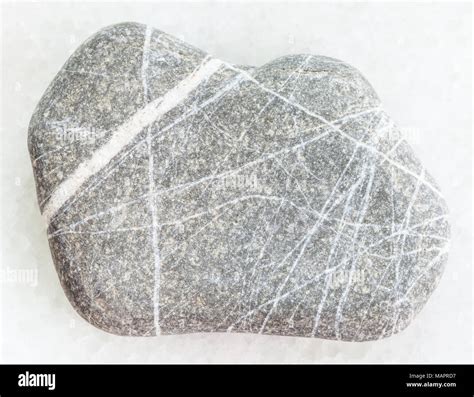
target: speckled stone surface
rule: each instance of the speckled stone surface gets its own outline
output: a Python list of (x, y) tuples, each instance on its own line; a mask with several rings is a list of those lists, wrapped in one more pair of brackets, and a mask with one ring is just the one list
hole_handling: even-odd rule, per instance
[(126, 23), (105, 28), (90, 38), (70, 58), (44, 94), (31, 120), (28, 137), (40, 208), (48, 224), (48, 238), (59, 278), (68, 298), (82, 317), (102, 330), (123, 335), (147, 335), (195, 332), (246, 332), (360, 341), (387, 337), (405, 328), (427, 301), (438, 282), (447, 259), (449, 232), (446, 205), (437, 185), (416, 158), (389, 116), (385, 113), (373, 88), (357, 70), (342, 61), (315, 55), (284, 56), (257, 68), (235, 66), (214, 58), (158, 30), (140, 24)]

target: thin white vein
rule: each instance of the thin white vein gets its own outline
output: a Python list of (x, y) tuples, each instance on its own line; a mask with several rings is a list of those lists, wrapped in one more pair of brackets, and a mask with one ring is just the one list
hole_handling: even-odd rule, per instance
[(149, 103), (116, 129), (113, 133), (109, 141), (94, 152), (90, 159), (80, 164), (76, 169), (53, 193), (50, 199), (44, 208), (43, 214), (48, 224), (52, 218), (68, 199), (73, 196), (87, 179), (101, 170), (127, 145), (146, 127), (183, 102), (196, 87), (203, 81), (207, 79), (221, 67), (222, 63), (215, 59), (205, 60), (196, 70), (162, 97), (156, 99)]
[(68, 231), (61, 234), (69, 234), (74, 235), (78, 234), (91, 235), (110, 234), (115, 233), (126, 233), (132, 231), (139, 231), (144, 230), (151, 229), (152, 225), (144, 225), (146, 226), (141, 226), (122, 228), (113, 229), (101, 230), (79, 231)]
[[(278, 225), (278, 215), (279, 215), (284, 203), (285, 198), (282, 198), (280, 204), (274, 213), (272, 220), (267, 222), (264, 229), (267, 235), (265, 243), (261, 247), (260, 251), (252, 267), (249, 277), (250, 280), (254, 280), (256, 274), (257, 268), (259, 264), (263, 258), (266, 251), (273, 238), (279, 229), (280, 229), (281, 225)], [(257, 288), (252, 288), (248, 302), (247, 307), (250, 308), (252, 304)], [(245, 279), (242, 288), (242, 293), (245, 294)], [(250, 251), (247, 256), (246, 260), (248, 260), (250, 253)], [(257, 235), (255, 232), (252, 241)], [(247, 272), (244, 277), (247, 278)], [(271, 229), (270, 227), (270, 223), (272, 223)], [(264, 213), (262, 210), (262, 214)]]
[(55, 149), (44, 152), (33, 160), (32, 163), (33, 167), (36, 167), (38, 161), (49, 155), (65, 149), (67, 147), (73, 145), (73, 143), (69, 143), (68, 145), (61, 146)]
[(300, 210), (304, 210), (304, 208), (300, 207), (290, 200), (277, 196), (271, 196), (259, 194), (252, 194), (250, 195), (242, 196), (232, 200), (227, 201), (221, 204), (205, 210), (183, 218), (170, 222), (161, 223), (160, 226), (168, 226), (172, 225), (181, 224), (189, 221), (217, 211), (222, 208), (229, 206), (245, 201), (253, 199), (265, 200), (281, 202), (284, 202)]
[(338, 119), (339, 120), (332, 121), (332, 124), (343, 124), (347, 122), (348, 120), (352, 120), (368, 114), (371, 114), (375, 112), (379, 112), (383, 110), (381, 106), (376, 106), (371, 108), (370, 108), (357, 112), (348, 114)]
[(144, 44), (142, 54), (142, 62), (141, 73), (143, 89), (145, 101), (148, 102), (149, 92), (148, 84), (147, 73), (149, 62), (150, 44), (152, 33), (152, 28), (147, 25), (144, 38)]
[(63, 69), (62, 72), (63, 73), (80, 74), (84, 74), (101, 77), (101, 78), (105, 78), (113, 80), (117, 80), (117, 78), (112, 78), (112, 76), (108, 74), (104, 73), (98, 73), (81, 70)]
[[(150, 235), (154, 262), (154, 292), (153, 297), (155, 334), (160, 334), (160, 302), (161, 268), (159, 244), (158, 245), (159, 235), (157, 213), (155, 202), (159, 197), (154, 198), (152, 194), (155, 190), (154, 177), (154, 159), (152, 147), (152, 133), (151, 126), (147, 126), (148, 169), (148, 188), (150, 195), (148, 201), (149, 210), (151, 215), (151, 222), (152, 226)], [(149, 91), (147, 75), (147, 71), (149, 62), (150, 48), (150, 44), (152, 33), (151, 27), (147, 26), (145, 33), (142, 60), (142, 79), (143, 91), (145, 103), (149, 102)]]

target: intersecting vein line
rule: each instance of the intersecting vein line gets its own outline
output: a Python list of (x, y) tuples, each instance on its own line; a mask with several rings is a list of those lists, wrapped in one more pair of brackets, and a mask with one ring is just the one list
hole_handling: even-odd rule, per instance
[(365, 115), (380, 111), (382, 111), (382, 107), (380, 105), (378, 106), (372, 107), (355, 113), (351, 113), (344, 116), (334, 121), (331, 121), (332, 124), (344, 124), (349, 120)]
[[(400, 238), (402, 239), (399, 257), (396, 262), (395, 269), (395, 282), (394, 289), (397, 301), (399, 300), (400, 270), (400, 265), (403, 258), (405, 247), (407, 235), (406, 233), (398, 237), (397, 242), (398, 247)], [(404, 221), (400, 227), (401, 228), (405, 228), (409, 227), (412, 213), (412, 208), (415, 203), (417, 199), (420, 187), (420, 183), (418, 182), (415, 188), (409, 203), (404, 217)], [(400, 311), (399, 306), (396, 309), (396, 314), (394, 318), (392, 330), (392, 334), (394, 333), (395, 327), (397, 324)], [(425, 173), (424, 167), (421, 172), (420, 177)]]
[[(273, 94), (271, 97), (254, 117), (248, 127), (244, 129), (237, 139), (237, 143), (241, 142), (250, 129), (259, 118), (271, 104), (276, 98)], [(295, 83), (295, 88), (301, 74), (302, 69), (310, 60), (311, 56), (307, 56), (303, 62), (290, 73), (286, 80), (285, 79), (278, 88), (279, 92), (284, 88), (294, 75), (298, 73)], [(212, 175), (215, 176), (227, 161), (229, 157), (237, 146), (234, 145), (225, 155), (223, 159), (216, 165)], [(212, 179), (202, 191), (201, 197), (207, 189), (208, 189), (212, 182)]]
[[(264, 256), (268, 246), (272, 241), (273, 236), (277, 233), (281, 226), (278, 221), (278, 216), (283, 206), (284, 202), (286, 198), (286, 191), (285, 193), (285, 197), (283, 197), (279, 205), (273, 215), (271, 219), (267, 221), (264, 230), (266, 234), (266, 238), (265, 242), (261, 246), (259, 253), (256, 260), (254, 262), (249, 277), (251, 283), (255, 278), (257, 267)], [(250, 292), (248, 302), (246, 306), (250, 308), (255, 295), (257, 291), (257, 288), (253, 288)], [(242, 294), (245, 294), (246, 279), (248, 274), (247, 272), (244, 277), (244, 281), (242, 287)], [(251, 242), (258, 234), (255, 232)], [(250, 250), (245, 261), (248, 262)], [(264, 214), (264, 211), (261, 212)]]
[[(250, 164), (245, 164), (240, 168), (228, 171), (215, 175), (210, 175), (201, 181), (209, 179), (217, 179), (234, 173), (238, 173), (242, 169), (272, 158), (274, 155), (278, 155), (288, 151), (295, 150), (303, 147), (328, 135), (329, 131), (305, 141), (302, 141), (298, 144), (288, 149), (284, 149), (280, 151), (269, 153), (265, 153), (262, 155), (261, 162), (256, 160)], [(70, 225), (70, 227), (75, 227), (95, 218), (117, 211), (128, 206), (139, 202), (145, 198), (148, 198), (148, 193), (138, 198), (125, 203), (123, 203), (86, 217)], [(233, 83), (227, 84), (225, 88), (204, 102), (198, 107), (201, 109), (219, 98), (229, 90), (231, 89), (241, 81), (241, 76), (237, 76)], [(154, 134), (163, 133), (172, 128), (184, 120), (186, 120), (190, 115), (194, 114), (194, 110), (186, 113), (173, 122)], [(152, 194), (160, 194), (175, 190), (185, 189), (192, 186), (200, 183), (200, 181), (194, 181), (171, 187), (165, 191), (159, 191)], [(59, 229), (51, 234), (47, 237), (52, 237), (58, 235), (64, 230)], [(380, 108), (373, 108), (366, 111), (369, 112), (378, 111)], [(319, 129), (327, 126), (323, 125), (317, 127), (313, 127), (310, 129)], [(146, 140), (144, 140), (137, 143), (136, 147)], [(341, 119), (332, 121), (336, 123), (342, 120)], [(262, 158), (267, 155), (271, 156), (268, 158)], [(123, 157), (126, 158), (128, 154), (127, 152)]]
[(327, 210), (333, 196), (336, 192), (343, 178), (349, 167), (349, 165), (355, 157), (356, 150), (355, 150), (335, 184), (333, 188), (321, 210), (321, 216), (308, 233), (303, 239), (304, 243), (297, 257), (289, 271), (285, 279), (281, 284), (277, 291), (277, 299), (268, 313), (260, 329), (260, 333), (263, 332), (269, 319), (276, 308), (279, 302), (279, 298), (288, 281), (299, 262), (309, 242), (312, 238), (321, 225), (324, 219), (327, 212), (331, 211), (342, 198), (342, 195), (333, 203), (328, 211)]
[(246, 163), (241, 166), (221, 173), (216, 175), (208, 175), (201, 178), (197, 180), (174, 186), (162, 190), (157, 191), (156, 194), (160, 194), (184, 190), (193, 187), (202, 183), (209, 180), (217, 179), (225, 177), (236, 174), (243, 170), (266, 161), (274, 158), (278, 156), (289, 152), (298, 148), (303, 147), (318, 140), (323, 138), (329, 134), (329, 132), (325, 132), (321, 134), (308, 140), (290, 147), (286, 148), (273, 152), (265, 153), (259, 158)]
[[(312, 336), (314, 337), (316, 333), (319, 326), (320, 318), (323, 309), (329, 292), (330, 278), (330, 273), (325, 278), (325, 284), (322, 298), (318, 306), (315, 317), (312, 332)], [(349, 212), (349, 205), (355, 192), (363, 181), (363, 173), (358, 179), (356, 183), (351, 187), (349, 191), (346, 199), (346, 203), (341, 218), (344, 219)], [(338, 229), (336, 233), (336, 237), (333, 242), (331, 248), (326, 264), (326, 269), (329, 269), (332, 258), (336, 251), (340, 237), (342, 236), (342, 232), (345, 226), (345, 224), (341, 222)], [(356, 147), (350, 160), (346, 166), (346, 170), (357, 152), (358, 147)]]
[[(417, 277), (409, 286), (406, 291), (404, 295), (395, 302), (398, 307), (404, 302), (409, 304), (410, 315), (410, 319), (405, 322), (409, 323), (413, 318), (415, 314), (415, 304), (420, 305), (425, 303), (425, 300), (416, 299), (407, 300), (407, 297), (412, 290), (415, 286), (431, 269), (438, 261), (442, 256), (447, 254), (448, 248), (446, 245), (441, 248), (439, 253), (426, 265), (422, 272), (419, 273)], [(397, 314), (396, 318), (392, 326), (392, 330), (390, 335), (394, 333), (396, 325), (398, 324), (399, 314)], [(381, 334), (382, 337), (385, 330), (385, 328)]]
[[(192, 241), (193, 238), (200, 235), (203, 230), (204, 230), (221, 218), (233, 209), (232, 207), (229, 207), (220, 212), (195, 232), (190, 235), (187, 239), (188, 241)], [(164, 255), (163, 260), (164, 261), (177, 252), (188, 242), (182, 242), (174, 245), (173, 250), (169, 252)], [(186, 250), (179, 260), (173, 261), (171, 268), (178, 266), (180, 262), (186, 254)]]
[[(292, 147), (283, 149), (275, 152), (265, 153), (259, 158), (243, 165), (239, 168), (223, 172), (223, 173), (215, 175), (212, 174), (197, 181), (187, 182), (183, 184), (174, 186), (165, 190), (161, 190), (153, 193), (153, 195), (171, 192), (176, 190), (178, 191), (189, 188), (207, 180), (217, 179), (237, 173), (246, 168), (255, 165), (273, 158), (278, 155), (294, 150), (305, 147), (305, 146), (329, 135), (329, 132), (325, 132), (306, 141), (302, 141), (298, 144)], [(146, 194), (130, 201), (115, 206), (88, 216), (70, 225), (70, 229), (94, 219), (120, 210), (130, 205), (136, 204), (149, 196), (149, 194)], [(189, 114), (185, 114), (176, 121), (159, 131), (164, 132), (173, 127), (181, 121), (189, 116)], [(64, 229), (59, 229), (49, 235), (48, 237), (53, 237), (62, 233)], [(214, 99), (214, 97), (199, 106), (202, 108)], [(370, 111), (375, 111), (379, 109), (375, 108)], [(234, 85), (229, 85), (225, 87), (231, 87)], [(236, 83), (240, 82), (237, 78)], [(345, 222), (350, 226), (352, 224)], [(339, 120), (334, 121), (338, 122)]]
[[(394, 165), (397, 168), (402, 169), (405, 173), (411, 174), (411, 171), (406, 169), (402, 166), (386, 156), (386, 154), (378, 151), (377, 149), (372, 146), (366, 144), (354, 138), (342, 131), (341, 131), (331, 123), (325, 120), (320, 116), (314, 114), (310, 114), (315, 117), (316, 117), (324, 122), (324, 123), (343, 135), (345, 137), (356, 143), (356, 144), (364, 147), (374, 153), (385, 158), (384, 162), (387, 161)], [(276, 94), (279, 98), (292, 105), (298, 107), (308, 113), (309, 111), (305, 108), (298, 104), (296, 104), (278, 94)], [(426, 180), (419, 179), (419, 181), (427, 186), (437, 193), (438, 193), (436, 189), (431, 186)], [(47, 214), (46, 210), (50, 207), (51, 199), (45, 209), (45, 213)], [(255, 80), (259, 85), (262, 85)], [(302, 254), (303, 249), (299, 254)], [(270, 92), (272, 90), (266, 89)], [(272, 92), (274, 95), (276, 93)], [(61, 206), (59, 206), (56, 210)], [(55, 212), (54, 210), (53, 216)], [(304, 242), (307, 243), (307, 241)]]
[[(435, 246), (428, 248), (419, 248), (412, 250), (403, 252), (403, 256), (407, 256), (416, 255), (422, 253), (433, 252), (433, 251), (437, 252), (441, 250), (439, 247)], [(386, 256), (373, 253), (367, 253), (369, 256), (389, 261), (395, 258), (395, 259), (399, 257), (398, 255), (394, 255)]]
[(417, 277), (408, 287), (402, 299), (405, 299), (412, 290), (414, 287), (427, 273), (437, 262), (437, 260), (448, 252), (447, 246), (443, 246), (445, 247), (442, 247), (440, 252), (436, 255)]
[(311, 284), (315, 282), (320, 278), (326, 275), (334, 272), (339, 269), (343, 265), (339, 264), (329, 269), (323, 271), (312, 277), (310, 280), (306, 281), (281, 295), (275, 297), (264, 302), (258, 306), (250, 310), (246, 313), (237, 319), (232, 325), (227, 328), (227, 332), (231, 332), (236, 325), (246, 318), (250, 316), (256, 312), (271, 304), (278, 303), (292, 294), (301, 290)]
[[(126, 207), (141, 202), (144, 198), (148, 198), (148, 194), (124, 203), (119, 204), (113, 207), (110, 207), (102, 211), (90, 215), (70, 225), (71, 228), (81, 225), (91, 220), (120, 210)], [(177, 120), (178, 121), (172, 123), (158, 132), (164, 132), (175, 126), (175, 125), (189, 117), (192, 112), (188, 112)], [(53, 237), (62, 233), (64, 229), (59, 229), (47, 236), (49, 237)], [(292, 149), (297, 149), (303, 147), (309, 143), (309, 141), (301, 141), (300, 144)], [(204, 108), (207, 104), (212, 102), (216, 97), (215, 95), (199, 107)], [(373, 108), (366, 111), (368, 112), (373, 112), (379, 110), (379, 108)], [(324, 125), (310, 128), (311, 129), (320, 129), (320, 127), (327, 127)], [(179, 188), (186, 187), (189, 183), (185, 184), (176, 187)], [(227, 88), (232, 88), (234, 84), (225, 86)], [(333, 123), (337, 123), (341, 121), (341, 119), (337, 120), (334, 120)], [(234, 83), (238, 83), (241, 79), (236, 79)], [(345, 221), (346, 224), (354, 226), (355, 225)], [(215, 175), (216, 179), (223, 175)], [(438, 219), (434, 218), (433, 221)], [(329, 133), (325, 133), (326, 136)], [(332, 220), (338, 220), (337, 218)], [(212, 178), (213, 175), (209, 176)]]
[(129, 143), (147, 126), (151, 124), (185, 100), (189, 95), (200, 83), (208, 78), (218, 70), (222, 65), (221, 61), (214, 59), (205, 59), (201, 65), (191, 74), (180, 82), (163, 96), (152, 101), (117, 128), (113, 133), (109, 141), (94, 152), (88, 160), (80, 164), (71, 175), (56, 188), (43, 210), (43, 215), (49, 225), (51, 219), (67, 200), (72, 197), (75, 193), (89, 177), (97, 173), (104, 167)]
[[(405, 234), (409, 234), (408, 232), (422, 226), (429, 224), (438, 220), (447, 218), (446, 214), (428, 219), (424, 221), (402, 230), (399, 230), (371, 244), (366, 247), (366, 250), (375, 247), (392, 238), (401, 235)], [(426, 235), (426, 237), (427, 237), (444, 240), (445, 238), (439, 237), (441, 236), (436, 236)]]
[(281, 297), (282, 293), (288, 282), (292, 274), (296, 268), (306, 250), (307, 246), (318, 229), (322, 221), (321, 217), (313, 226), (312, 228), (302, 241), (303, 243), (296, 258), (283, 281), (280, 285), (277, 291), (276, 298), (272, 306), (266, 316), (264, 320), (260, 329), (259, 333), (263, 333), (264, 329), (272, 314), (277, 307)]
[(291, 170), (292, 171), (287, 170), (278, 158), (275, 158), (275, 162), (276, 162), (278, 167), (287, 175), (287, 181), (291, 179), (292, 180), (294, 181), (299, 192), (305, 201), (308, 208), (312, 211), (314, 211), (310, 202), (310, 201), (302, 189), (297, 177), (296, 178), (293, 174), (295, 170), (297, 163), (298, 162), (295, 162)]
[[(243, 79), (241, 75), (236, 75), (222, 88), (216, 93), (214, 95), (203, 102), (196, 108), (192, 108), (170, 123), (158, 131), (152, 134), (152, 139), (159, 135), (164, 133), (178, 125), (204, 108), (222, 97), (237, 86)], [(146, 144), (147, 139), (146, 137), (137, 142), (126, 152), (120, 156), (120, 159), (115, 162), (106, 173), (102, 176), (92, 185), (78, 192), (73, 200), (61, 209), (61, 213), (65, 212), (81, 195), (93, 189), (103, 181), (116, 170), (119, 165), (126, 160), (131, 153), (143, 144)], [(144, 195), (136, 200), (139, 201), (148, 195)], [(155, 194), (159, 194), (162, 192), (158, 192)], [(107, 213), (106, 209), (103, 213)], [(58, 215), (59, 211), (55, 214)], [(88, 219), (92, 219), (90, 216)]]
[(47, 156), (59, 151), (63, 150), (76, 143), (77, 142), (72, 142), (65, 145), (61, 146), (55, 149), (54, 149), (44, 152), (40, 155), (33, 159), (32, 163), (33, 167), (36, 167), (38, 161), (42, 159)]
[[(349, 206), (355, 192), (364, 179), (365, 171), (365, 167), (362, 174), (354, 185), (350, 188), (346, 202), (338, 229), (336, 233), (337, 236), (331, 247), (331, 250), (325, 267), (329, 269), (331, 260), (336, 251), (338, 242), (347, 223), (343, 221), (345, 217), (349, 212)], [(322, 311), (326, 302), (329, 291), (330, 274), (325, 277), (325, 284), (322, 298), (318, 306), (314, 321), (311, 337), (315, 336), (318, 328)], [(350, 159), (345, 168), (344, 173), (346, 172), (354, 158), (360, 146), (357, 144)], [(355, 222), (354, 226), (360, 228), (362, 222)], [(353, 244), (356, 244), (356, 237), (352, 238)], [(362, 139), (371, 131), (366, 131), (365, 135), (360, 139)], [(369, 125), (372, 121), (375, 115), (372, 115)], [(366, 111), (361, 113), (366, 114)], [(349, 114), (346, 118), (351, 116)]]
[[(375, 298), (378, 291), (382, 286), (382, 284), (387, 274), (393, 263), (391, 260), (390, 262), (385, 268), (379, 280), (372, 293), (371, 297), (357, 329), (356, 338), (360, 335), (364, 324), (369, 312), (372, 307), (372, 304)], [(406, 211), (405, 218), (408, 216), (410, 218), (411, 208), (418, 193), (418, 192), (420, 186), (419, 182), (415, 187), (414, 192), (411, 199)], [(393, 236), (398, 235), (397, 241), (397, 245), (400, 239), (402, 229), (406, 231), (409, 226), (408, 222), (404, 219), (399, 231), (395, 234), (392, 234)], [(424, 223), (413, 225), (412, 228), (419, 226)], [(423, 168), (421, 174), (425, 171)], [(403, 245), (405, 244), (405, 240), (403, 240)], [(396, 278), (400, 277), (397, 274)], [(393, 231), (393, 224), (392, 229)]]
[[(360, 254), (360, 249), (359, 247), (357, 256), (352, 259), (348, 280), (344, 291), (339, 302), (336, 313), (335, 327), (335, 331), (337, 339), (341, 339), (339, 327), (342, 320), (342, 314), (352, 282), (352, 277), (355, 270), (357, 261), (359, 260)], [(375, 163), (372, 158), (371, 172), (370, 172), (369, 179), (366, 186), (366, 190), (365, 194), (363, 198), (363, 205), (359, 213), (359, 217), (357, 221), (358, 225), (362, 224), (366, 214), (368, 208), (370, 195), (372, 190), (373, 181), (374, 181), (376, 167)], [(355, 242), (360, 231), (360, 227), (356, 225), (356, 229), (354, 233), (353, 241)]]
[[(166, 222), (158, 224), (159, 227), (175, 225), (180, 224), (207, 214), (227, 206), (237, 203), (237, 202), (254, 198), (257, 199), (279, 201), (283, 203), (287, 203), (300, 211), (304, 211), (321, 217), (321, 214), (314, 210), (310, 211), (303, 207), (299, 206), (291, 200), (278, 196), (271, 196), (258, 194), (254, 194), (237, 198), (223, 203), (210, 209), (205, 210), (171, 222)], [(113, 208), (109, 208), (110, 211), (105, 211), (93, 215), (71, 225), (70, 224), (71, 229), (69, 230), (58, 230), (48, 235), (48, 239), (59, 235), (80, 233), (72, 230), (77, 226), (85, 223), (89, 220), (103, 215), (109, 212), (113, 213), (133, 203), (139, 202), (141, 200), (132, 200), (132, 202), (127, 202)], [(339, 221), (339, 219), (326, 218), (324, 219)], [(145, 197), (154, 197), (154, 195), (149, 195)]]
[[(384, 154), (389, 157), (398, 147), (400, 144), (404, 142), (404, 140), (402, 139), (400, 139)], [(384, 159), (381, 163), (380, 165), (382, 165), (386, 160)]]
[[(290, 105), (295, 106), (301, 110), (314, 117), (321, 121), (347, 138), (364, 147), (369, 150), (376, 150), (372, 146), (368, 145), (357, 140), (351, 137), (345, 133), (335, 126), (330, 122), (320, 116), (315, 114), (304, 107), (298, 104), (291, 101), (272, 90), (265, 87), (246, 72), (233, 66), (218, 60), (212, 59), (208, 64), (214, 61), (220, 65), (224, 65), (229, 68), (238, 72), (240, 78), (245, 78), (251, 81), (256, 83), (260, 88), (283, 100)], [(67, 188), (68, 186), (63, 183), (53, 194), (59, 195), (60, 197), (64, 195), (63, 187)], [(76, 170), (73, 175), (83, 173), (80, 171), (87, 171), (88, 166), (83, 163)], [(183, 116), (179, 118), (173, 123), (170, 126), (159, 132), (162, 132), (172, 127), (183, 120), (187, 118), (188, 115)], [(189, 186), (203, 182), (206, 180), (211, 179), (212, 181), (214, 174), (201, 180), (190, 183), (189, 182)], [(399, 168), (402, 166), (388, 158), (389, 163), (394, 163), (395, 166)], [(368, 109), (364, 112), (370, 112), (375, 110), (379, 110), (379, 106), (371, 109)], [(201, 108), (205, 106), (209, 101), (209, 103), (215, 99), (211, 98), (211, 99), (202, 104)], [(199, 67), (190, 75), (193, 76), (197, 70), (198, 71), (203, 67)], [(51, 215), (48, 218), (48, 212), (43, 211), (46, 213), (46, 218), (49, 222)], [(93, 174), (97, 172), (93, 170), (89, 170), (89, 174)], [(50, 198), (50, 201), (45, 208), (45, 210), (48, 209), (49, 205), (52, 200)], [(137, 116), (136, 115), (142, 111), (138, 111), (130, 120)], [(77, 183), (76, 189), (83, 183)], [(72, 178), (71, 177), (65, 182), (70, 182)], [(385, 154), (375, 151), (379, 154), (383, 156)], [(410, 173), (410, 170), (405, 170), (405, 172)], [(300, 147), (300, 145), (296, 145), (294, 148)], [(100, 149), (94, 153), (94, 157), (97, 153)], [(62, 205), (58, 205), (55, 211)], [(175, 90), (180, 84), (179, 85), (170, 91)], [(236, 84), (241, 80), (237, 79)], [(229, 87), (232, 87), (232, 84), (228, 84)], [(343, 117), (346, 118), (350, 116), (350, 115)], [(214, 96), (217, 98), (220, 96)], [(322, 134), (327, 135), (328, 133)], [(310, 141), (305, 143), (309, 143), (311, 140)], [(66, 191), (69, 189), (65, 189)], [(104, 147), (100, 148), (103, 149)]]
[[(330, 127), (333, 130), (345, 138), (363, 147), (368, 151), (373, 153), (379, 156), (392, 165), (397, 168), (418, 180), (419, 175), (395, 161), (382, 152), (378, 150), (373, 146), (358, 140), (346, 133), (329, 121), (296, 102), (292, 101), (273, 90), (265, 86), (245, 71), (227, 63), (223, 63), (226, 67), (238, 72), (245, 76), (250, 81), (256, 84), (261, 89), (266, 92), (270, 93), (286, 103), (297, 108), (307, 114), (319, 120)], [(441, 197), (441, 194), (437, 188), (432, 185), (426, 180), (420, 181), (436, 194)]]

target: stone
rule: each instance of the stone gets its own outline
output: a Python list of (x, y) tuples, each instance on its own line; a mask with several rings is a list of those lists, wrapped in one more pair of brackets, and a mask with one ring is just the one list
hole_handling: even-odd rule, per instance
[(136, 23), (123, 23), (100, 30), (77, 49), (54, 79), (37, 106), (29, 125), (28, 140), (40, 209), (48, 225), (48, 237), (55, 266), (66, 295), (79, 314), (96, 327), (115, 334), (140, 336), (200, 332), (242, 332), (312, 337), (360, 342), (387, 337), (405, 328), (425, 304), (438, 283), (447, 259), (449, 228), (446, 205), (437, 184), (420, 163), (390, 117), (386, 114), (373, 88), (357, 69), (339, 60), (317, 55), (286, 55), (259, 67), (241, 67), (219, 60), (159, 30)]

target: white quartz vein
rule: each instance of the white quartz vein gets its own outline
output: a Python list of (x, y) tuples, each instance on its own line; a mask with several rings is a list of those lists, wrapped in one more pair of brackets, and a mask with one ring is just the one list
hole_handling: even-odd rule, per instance
[[(178, 125), (206, 107), (223, 97), (241, 83), (244, 77), (240, 75), (236, 75), (222, 88), (211, 97), (203, 102), (198, 107), (193, 107), (187, 111), (167, 126), (152, 134), (152, 139), (159, 135), (171, 130)], [(97, 177), (93, 184), (83, 189), (78, 191), (74, 198), (66, 205), (62, 207), (61, 212), (66, 211), (75, 200), (85, 193), (93, 189), (106, 179), (125, 161), (126, 161), (131, 153), (136, 150), (143, 144), (147, 144), (147, 136), (145, 138), (135, 143), (131, 148), (120, 155), (118, 160), (116, 160), (104, 174)], [(161, 192), (159, 191), (153, 194), (161, 194)]]
[(52, 218), (67, 200), (73, 196), (87, 179), (98, 172), (104, 167), (129, 143), (146, 127), (183, 102), (196, 87), (213, 74), (222, 66), (222, 62), (215, 59), (205, 59), (201, 65), (191, 74), (163, 96), (154, 100), (149, 103), (116, 129), (108, 142), (94, 152), (90, 159), (80, 164), (72, 174), (56, 188), (48, 202), (43, 209), (43, 214), (48, 224)]

